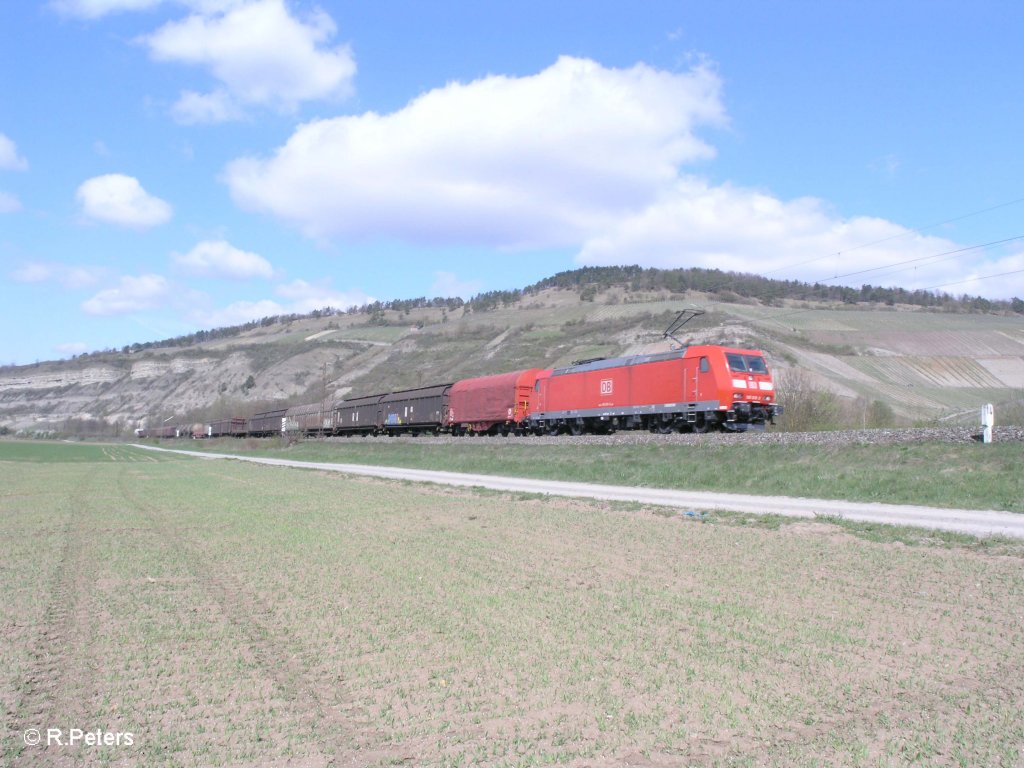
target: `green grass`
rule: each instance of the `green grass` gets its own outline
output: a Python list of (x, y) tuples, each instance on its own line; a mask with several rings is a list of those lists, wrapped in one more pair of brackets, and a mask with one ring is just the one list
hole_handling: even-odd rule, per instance
[(131, 446), (115, 444), (99, 444), (56, 441), (34, 441), (0, 440), (0, 462), (65, 463), (84, 463), (118, 461), (166, 461), (179, 459), (173, 454), (162, 454), (141, 450)]
[(1024, 512), (1024, 475), (1020, 471), (1024, 451), (1018, 443), (974, 444), (926, 443), (916, 444), (822, 446), (800, 445), (744, 445), (738, 436), (734, 445), (719, 441), (690, 445), (666, 443), (638, 445), (531, 445), (529, 439), (514, 441), (497, 438), (468, 438), (458, 445), (417, 444), (414, 440), (362, 439), (334, 442), (309, 441), (282, 448), (278, 443), (229, 440), (169, 445), (200, 450), (249, 453), (306, 460), (406, 467), (635, 486), (929, 505), (950, 508), (991, 509)]
[[(0, 580), (0, 704), (9, 714), (0, 735), (0, 762), (223, 766), (332, 763), (373, 766), (618, 764), (791, 765), (1019, 764), (1024, 737), (1024, 625), (1019, 608), (1024, 590), (1020, 556), (864, 541), (822, 522), (749, 526), (726, 516), (719, 525), (650, 513), (643, 507), (460, 491), (226, 462), (129, 462), (107, 458), (88, 462), (0, 461), (0, 540), (5, 541)], [(69, 754), (24, 748), (23, 728), (63, 726), (133, 732), (135, 746)]]

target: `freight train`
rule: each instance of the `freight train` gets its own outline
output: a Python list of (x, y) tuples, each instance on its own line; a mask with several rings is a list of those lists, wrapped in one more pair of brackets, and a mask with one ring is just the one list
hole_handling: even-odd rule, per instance
[(244, 417), (217, 420), (210, 423), (136, 430), (140, 437), (215, 437), (318, 436), (451, 434), (456, 435), (560, 434), (609, 433), (622, 429), (646, 429), (660, 433), (762, 430), (783, 412), (762, 351), (701, 344), (662, 353), (586, 360), (556, 369), (535, 368), (404, 390), (276, 409)]

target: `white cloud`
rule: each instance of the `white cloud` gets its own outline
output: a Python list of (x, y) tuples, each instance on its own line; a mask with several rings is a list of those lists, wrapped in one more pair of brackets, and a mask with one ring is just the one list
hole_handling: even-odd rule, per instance
[(211, 328), (235, 326), (266, 317), (287, 314), (286, 309), (279, 303), (270, 299), (257, 301), (240, 301), (223, 308), (211, 311), (197, 310), (192, 313), (191, 318), (195, 324), (204, 328)]
[(181, 20), (167, 23), (155, 32), (141, 39), (155, 61), (182, 63), (206, 67), (221, 86), (208, 94), (184, 92), (172, 111), (176, 119), (187, 123), (220, 122), (241, 118), (245, 106), (271, 107), (286, 112), (293, 111), (301, 102), (316, 99), (338, 99), (350, 96), (356, 67), (352, 53), (347, 46), (326, 47), (337, 31), (335, 23), (324, 11), (314, 10), (301, 19), (293, 16), (283, 0), (253, 0), (249, 2), (191, 4), (200, 10)]
[[(900, 285), (911, 289), (926, 288), (973, 275), (997, 273), (1000, 262), (988, 263), (983, 250), (948, 258), (958, 245), (942, 238), (923, 235), (882, 219), (869, 217), (839, 218), (822, 201), (807, 197), (786, 202), (761, 191), (729, 185), (713, 186), (701, 179), (690, 177), (679, 180), (658, 202), (632, 216), (623, 217), (584, 243), (575, 261), (582, 265), (638, 264), (642, 266), (666, 268), (697, 267), (761, 274), (773, 277), (847, 285)], [(991, 297), (1009, 295), (1005, 286), (976, 284), (969, 290)], [(952, 293), (968, 291), (968, 287), (948, 289)]]
[(309, 236), (397, 237), (418, 243), (457, 242), (502, 246), (576, 245), (612, 218), (644, 208), (676, 177), (679, 164), (712, 158), (714, 150), (694, 134), (697, 126), (724, 124), (718, 77), (705, 66), (683, 73), (662, 72), (641, 64), (628, 69), (608, 69), (592, 61), (565, 57), (535, 76), (519, 78), (492, 76), (466, 84), (453, 83), (423, 95), (398, 112), (384, 116), (370, 113), (302, 124), (271, 159), (243, 158), (228, 165), (225, 177), (235, 201), (246, 209), (269, 212), (297, 225)]
[(84, 342), (69, 342), (56, 345), (53, 349), (61, 355), (77, 355), (89, 351), (90, 347)]
[(290, 283), (279, 285), (276, 290), (277, 294), (289, 301), (287, 312), (304, 313), (327, 307), (332, 307), (338, 309), (347, 309), (351, 307), (373, 302), (373, 298), (358, 290), (348, 291), (338, 291), (331, 287), (330, 280), (325, 280), (319, 283), (310, 283), (304, 280), (296, 279)]
[(132, 228), (142, 229), (166, 223), (172, 217), (172, 208), (168, 203), (147, 193), (135, 177), (119, 174), (109, 174), (89, 179), (78, 188), (77, 198), (84, 212), (89, 218)]
[(164, 276), (152, 274), (137, 276), (122, 276), (117, 286), (99, 292), (81, 305), (83, 310), (89, 314), (102, 316), (129, 313), (158, 308), (164, 303), (170, 292), (170, 285)]
[(74, 17), (92, 19), (99, 18), (108, 14), (129, 11), (137, 11), (151, 9), (161, 4), (164, 0), (53, 0), (51, 6), (61, 14)]
[(15, 196), (0, 190), (0, 214), (9, 213), (13, 213), (21, 210), (22, 206), (19, 199)]
[(103, 268), (87, 266), (83, 267), (56, 263), (33, 262), (25, 265), (13, 271), (10, 276), (14, 281), (26, 283), (55, 282), (66, 288), (76, 289), (90, 286), (96, 283), (107, 272)]
[(433, 274), (435, 278), (430, 290), (430, 297), (460, 297), (464, 299), (468, 299), (482, 290), (484, 284), (478, 280), (461, 280), (452, 272), (438, 271)]
[(201, 94), (186, 90), (172, 108), (172, 116), (178, 122), (185, 125), (206, 124), (213, 124), (242, 119), (245, 112), (236, 104), (230, 95), (222, 90), (218, 90), (208, 94)]
[(374, 298), (358, 290), (338, 291), (332, 288), (329, 279), (317, 284), (298, 279), (278, 286), (275, 291), (283, 301), (269, 299), (235, 302), (226, 307), (207, 311), (194, 311), (191, 316), (193, 323), (207, 328), (237, 325), (269, 316), (292, 314), (303, 314), (328, 307), (343, 309), (374, 302)]
[(173, 259), (174, 263), (190, 274), (202, 276), (244, 280), (252, 278), (272, 278), (273, 268), (269, 261), (258, 254), (241, 250), (224, 241), (202, 241), (186, 254), (174, 254)]
[(4, 134), (0, 132), (0, 170), (4, 170), (23, 171), (28, 169), (28, 163), (26, 159), (18, 154), (17, 148), (14, 142)]

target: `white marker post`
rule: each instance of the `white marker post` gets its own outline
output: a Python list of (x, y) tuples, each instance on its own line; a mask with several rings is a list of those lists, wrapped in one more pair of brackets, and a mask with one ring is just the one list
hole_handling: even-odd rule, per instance
[(982, 407), (981, 414), (981, 425), (983, 429), (983, 443), (991, 443), (993, 439), (994, 415), (994, 408), (993, 404), (987, 404)]

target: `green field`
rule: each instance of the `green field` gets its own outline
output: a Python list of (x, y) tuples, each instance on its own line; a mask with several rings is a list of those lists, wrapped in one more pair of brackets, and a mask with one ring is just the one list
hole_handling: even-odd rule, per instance
[[(167, 462), (128, 447), (0, 443), (0, 533), (4, 555), (0, 568), (0, 705), (6, 710), (0, 765), (270, 766), (275, 765), (780, 765), (1017, 765), (1024, 759), (1024, 574), (1020, 549), (1003, 552), (871, 542), (819, 521), (759, 526), (726, 515), (703, 522), (642, 508), (463, 491), (305, 471), (175, 457)], [(74, 728), (133, 734), (131, 747), (25, 747), (26, 728)]]
[(709, 440), (694, 444), (665, 442), (639, 445), (565, 444), (553, 445), (498, 438), (468, 438), (456, 445), (403, 439), (359, 438), (334, 442), (308, 441), (284, 447), (274, 440), (177, 441), (160, 445), (176, 448), (288, 458), (300, 460), (393, 466), (622, 485), (926, 505), (950, 508), (989, 509), (1024, 512), (1024, 476), (1020, 471), (1024, 450), (1021, 443), (955, 444), (941, 442), (882, 445), (745, 445), (740, 437), (725, 441)]

